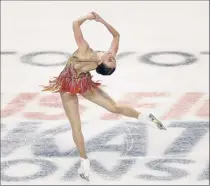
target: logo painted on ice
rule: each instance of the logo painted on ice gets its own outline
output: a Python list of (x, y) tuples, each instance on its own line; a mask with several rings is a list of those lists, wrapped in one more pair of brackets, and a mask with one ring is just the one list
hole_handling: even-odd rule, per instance
[[(161, 67), (176, 67), (182, 65), (189, 65), (194, 63), (198, 61), (198, 58), (193, 54), (185, 52), (179, 51), (158, 51), (156, 52), (152, 52), (137, 56), (137, 60), (144, 63)], [(66, 52), (56, 51), (36, 51), (38, 52), (34, 52), (28, 53), (20, 57), (20, 62), (32, 65), (45, 67), (56, 66), (60, 66), (65, 64), (67, 59), (71, 54)], [(171, 61), (166, 62), (162, 62), (156, 61), (155, 62), (154, 57), (158, 57), (160, 56), (166, 56), (181, 57), (182, 59), (183, 60), (173, 63), (169, 62)], [(51, 57), (56, 55), (60, 57), (64, 58), (66, 59), (62, 61), (58, 63), (59, 62), (52, 62), (52, 60), (48, 60), (51, 62), (45, 61), (37, 61), (37, 56)], [(134, 51), (130, 51), (128, 52), (123, 52), (118, 54), (117, 59), (118, 60), (120, 60), (131, 55), (135, 55), (138, 53)], [(0, 55), (15, 55), (19, 54), (15, 51), (5, 51), (0, 53), (2, 54)], [(210, 53), (208, 52), (204, 51), (199, 53), (202, 55), (207, 55)]]
[[(143, 109), (152, 109), (156, 108), (165, 107), (163, 110), (164, 112), (160, 118), (162, 120), (179, 120), (185, 118), (186, 115), (190, 113), (190, 117), (194, 116), (200, 119), (209, 119), (209, 101), (207, 93), (199, 92), (188, 92), (184, 93), (179, 97), (173, 97), (173, 99), (177, 101), (165, 104), (166, 101), (171, 99), (174, 93), (164, 92), (130, 92), (123, 94), (121, 99), (116, 101), (119, 103), (131, 105), (136, 108)], [(58, 94), (47, 94), (47, 95), (39, 93), (21, 93), (16, 96), (11, 98), (11, 99), (1, 110), (1, 119), (12, 117), (20, 114), (24, 119), (33, 120), (61, 120), (66, 118), (60, 98)], [(102, 120), (116, 120), (121, 118), (121, 115), (113, 114), (109, 112), (104, 112), (103, 114), (99, 113), (100, 114), (95, 113), (94, 118)], [(89, 107), (84, 104), (85, 99), (82, 97), (80, 97), (80, 111), (81, 115), (89, 111)], [(50, 108), (52, 110), (46, 113), (46, 109)], [(30, 110), (28, 106), (28, 105), (30, 105)]]
[[(43, 178), (54, 175), (59, 168), (53, 160), (58, 157), (67, 158), (71, 158), (78, 157), (78, 153), (74, 147), (66, 152), (61, 151), (55, 141), (56, 136), (63, 134), (69, 130), (63, 127), (66, 123), (64, 125), (38, 133), (39, 127), (45, 123), (39, 122), (20, 122), (17, 127), (8, 131), (1, 141), (1, 155), (2, 159), (1, 164), (1, 177), (2, 181), (23, 181)], [(108, 153), (117, 152), (120, 154), (120, 158), (117, 162), (117, 164), (110, 169), (108, 169), (100, 162), (96, 160), (92, 160), (92, 168), (95, 173), (103, 179), (114, 180), (121, 178), (127, 174), (135, 164), (138, 164), (138, 158), (147, 156), (149, 147), (148, 140), (148, 134), (147, 127), (138, 123), (127, 122), (126, 124), (128, 128), (120, 123), (116, 126), (95, 136), (86, 142), (86, 148), (88, 153), (95, 152), (110, 152)], [(181, 122), (171, 122), (168, 126), (168, 128), (173, 128), (173, 130), (181, 129), (182, 131), (172, 142), (171, 144), (167, 145), (163, 152), (161, 157), (146, 162), (145, 166), (150, 170), (165, 173), (163, 177), (158, 174), (152, 173), (150, 174), (139, 173), (133, 175), (135, 179), (154, 181), (162, 180), (169, 181), (178, 180), (186, 177), (190, 175), (188, 171), (186, 171), (187, 165), (195, 164), (198, 162), (191, 158), (189, 160), (187, 157), (197, 145), (209, 132), (209, 122), (205, 121), (188, 122), (185, 121)], [(21, 165), (23, 164), (29, 164), (40, 167), (38, 171), (30, 175), (16, 176), (8, 174), (8, 170), (17, 165)], [(31, 152), (36, 158), (29, 158), (8, 160), (7, 157), (12, 155), (17, 150), (25, 147), (26, 146), (30, 146)], [(64, 181), (70, 181), (77, 178), (77, 169), (79, 165), (79, 161), (72, 165), (66, 165), (68, 169), (60, 179)], [(208, 162), (206, 162), (206, 166), (200, 168), (200, 173), (196, 176), (195, 180), (209, 180), (209, 169)], [(123, 133), (125, 133), (123, 144), (109, 144), (110, 141)], [(177, 165), (182, 165), (181, 167), (177, 168)], [(183, 169), (183, 165), (185, 165), (185, 169)], [(177, 164), (175, 167), (172, 165)]]

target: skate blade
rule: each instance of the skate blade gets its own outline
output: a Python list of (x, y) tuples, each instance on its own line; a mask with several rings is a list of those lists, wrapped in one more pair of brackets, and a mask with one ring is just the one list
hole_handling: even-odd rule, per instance
[(89, 176), (87, 176), (84, 174), (79, 174), (81, 178), (87, 181), (90, 181)]
[(152, 121), (153, 122), (154, 122), (159, 129), (163, 130), (167, 130), (166, 127), (162, 124), (163, 123), (159, 121), (154, 115), (150, 114), (149, 117)]

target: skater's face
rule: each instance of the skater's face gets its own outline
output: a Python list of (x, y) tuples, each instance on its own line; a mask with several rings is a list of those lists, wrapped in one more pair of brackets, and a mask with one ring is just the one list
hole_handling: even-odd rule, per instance
[(114, 57), (111, 52), (104, 52), (101, 57), (101, 63), (105, 64), (108, 68), (115, 68), (116, 66), (116, 61)]

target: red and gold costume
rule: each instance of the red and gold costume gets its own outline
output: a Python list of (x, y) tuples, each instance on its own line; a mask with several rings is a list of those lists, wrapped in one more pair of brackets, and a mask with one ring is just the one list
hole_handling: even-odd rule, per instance
[(89, 90), (93, 90), (91, 89), (96, 88), (102, 83), (92, 81), (92, 77), (90, 73), (91, 72), (86, 72), (78, 73), (74, 67), (74, 63), (78, 58), (73, 54), (69, 59), (64, 69), (60, 74), (59, 76), (54, 78), (54, 79), (49, 81), (49, 85), (44, 87), (43, 91), (62, 92), (69, 92), (73, 94), (80, 93), (80, 94), (84, 93)]

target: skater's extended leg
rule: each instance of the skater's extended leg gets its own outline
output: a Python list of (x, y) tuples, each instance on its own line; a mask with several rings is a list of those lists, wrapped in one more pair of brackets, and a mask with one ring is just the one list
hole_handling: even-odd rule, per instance
[(82, 95), (84, 97), (90, 101), (104, 108), (113, 113), (118, 114), (122, 114), (122, 115), (134, 118), (138, 118), (141, 113), (135, 109), (127, 105), (118, 104), (105, 92), (101, 89), (100, 88), (96, 88), (92, 93), (92, 91), (86, 92), (86, 93)]
[(159, 128), (160, 129), (165, 129), (165, 128), (160, 121), (151, 114), (147, 114), (145, 115), (140, 112), (137, 110), (127, 105), (119, 104), (114, 101), (108, 94), (101, 89), (100, 88), (96, 88), (93, 92), (91, 91), (87, 92), (84, 94), (82, 96), (94, 103), (106, 109), (111, 112), (116, 114), (120, 114), (128, 117), (132, 117), (147, 123), (151, 124), (151, 125)]
[(105, 92), (101, 89), (97, 88), (92, 92), (92, 91), (87, 92), (84, 94), (82, 94), (82, 96), (94, 103), (104, 108), (113, 113), (117, 114), (121, 114), (128, 117), (132, 117), (138, 119), (138, 118), (141, 113), (135, 109), (127, 105), (118, 104)]

